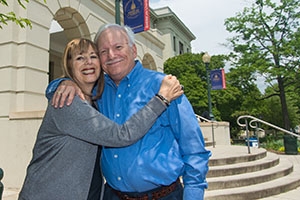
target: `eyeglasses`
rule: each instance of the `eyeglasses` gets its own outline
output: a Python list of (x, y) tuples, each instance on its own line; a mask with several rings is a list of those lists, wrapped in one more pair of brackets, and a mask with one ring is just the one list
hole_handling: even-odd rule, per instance
[(99, 49), (99, 53), (100, 57), (102, 56), (106, 56), (108, 55), (110, 51), (115, 52), (120, 52), (126, 47), (124, 46), (129, 44), (127, 43), (123, 43), (121, 44), (117, 44), (115, 45), (110, 48), (103, 49)]

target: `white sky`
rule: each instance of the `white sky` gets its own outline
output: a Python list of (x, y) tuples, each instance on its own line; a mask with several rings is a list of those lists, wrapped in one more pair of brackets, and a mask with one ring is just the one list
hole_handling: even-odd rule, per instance
[(235, 16), (237, 12), (241, 12), (243, 8), (251, 4), (252, 0), (150, 0), (150, 8), (158, 8), (168, 6), (189, 29), (196, 36), (196, 40), (192, 41), (192, 52), (195, 53), (207, 52), (211, 55), (222, 54), (228, 53), (229, 50), (225, 47), (220, 44), (226, 43), (226, 38), (230, 37), (229, 32), (226, 31), (224, 24), (226, 18), (233, 17)]

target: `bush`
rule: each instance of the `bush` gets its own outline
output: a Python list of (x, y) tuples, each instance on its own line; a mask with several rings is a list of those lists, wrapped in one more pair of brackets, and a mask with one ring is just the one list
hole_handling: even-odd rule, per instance
[[(271, 135), (269, 136), (267, 136), (259, 141), (261, 141), (260, 147), (264, 148), (271, 151), (280, 152), (285, 152), (284, 143), (283, 137), (281, 136), (278, 137), (278, 136), (275, 137)], [(297, 144), (298, 148), (298, 152), (300, 152), (300, 142), (298, 139)]]

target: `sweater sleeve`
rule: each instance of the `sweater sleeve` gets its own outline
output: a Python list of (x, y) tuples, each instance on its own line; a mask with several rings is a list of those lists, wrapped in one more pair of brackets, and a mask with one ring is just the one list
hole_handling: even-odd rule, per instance
[(99, 145), (114, 147), (118, 147), (127, 146), (134, 143), (145, 135), (152, 126), (160, 114), (166, 109), (166, 105), (154, 96), (145, 106), (122, 125), (116, 123), (107, 118), (87, 103), (76, 96), (73, 102), (70, 106), (66, 106), (57, 109), (50, 105), (48, 105), (47, 114), (51, 120), (53, 120), (54, 125), (58, 130), (58, 132), (65, 134), (80, 140)]

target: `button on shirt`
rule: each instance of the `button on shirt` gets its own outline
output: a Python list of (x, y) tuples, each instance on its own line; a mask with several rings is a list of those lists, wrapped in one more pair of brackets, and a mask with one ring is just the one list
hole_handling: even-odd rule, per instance
[[(143, 192), (164, 185), (168, 185), (175, 181), (179, 176), (183, 176), (184, 186), (184, 199), (195, 199), (195, 197), (203, 198), (204, 190), (208, 185), (205, 179), (208, 169), (208, 160), (211, 154), (210, 151), (206, 150), (204, 140), (199, 125), (192, 108), (185, 95), (183, 95), (172, 102), (166, 111), (159, 117), (154, 125), (143, 138), (136, 143), (130, 146), (122, 148), (115, 148), (103, 147), (101, 164), (104, 175), (109, 185), (118, 190), (126, 192)], [(97, 102), (102, 113), (117, 123), (122, 124), (145, 105), (159, 90), (164, 74), (143, 68), (140, 62), (136, 60), (136, 64), (132, 71), (121, 81), (118, 88), (108, 76), (106, 76), (106, 83), (102, 97), (103, 98)]]

